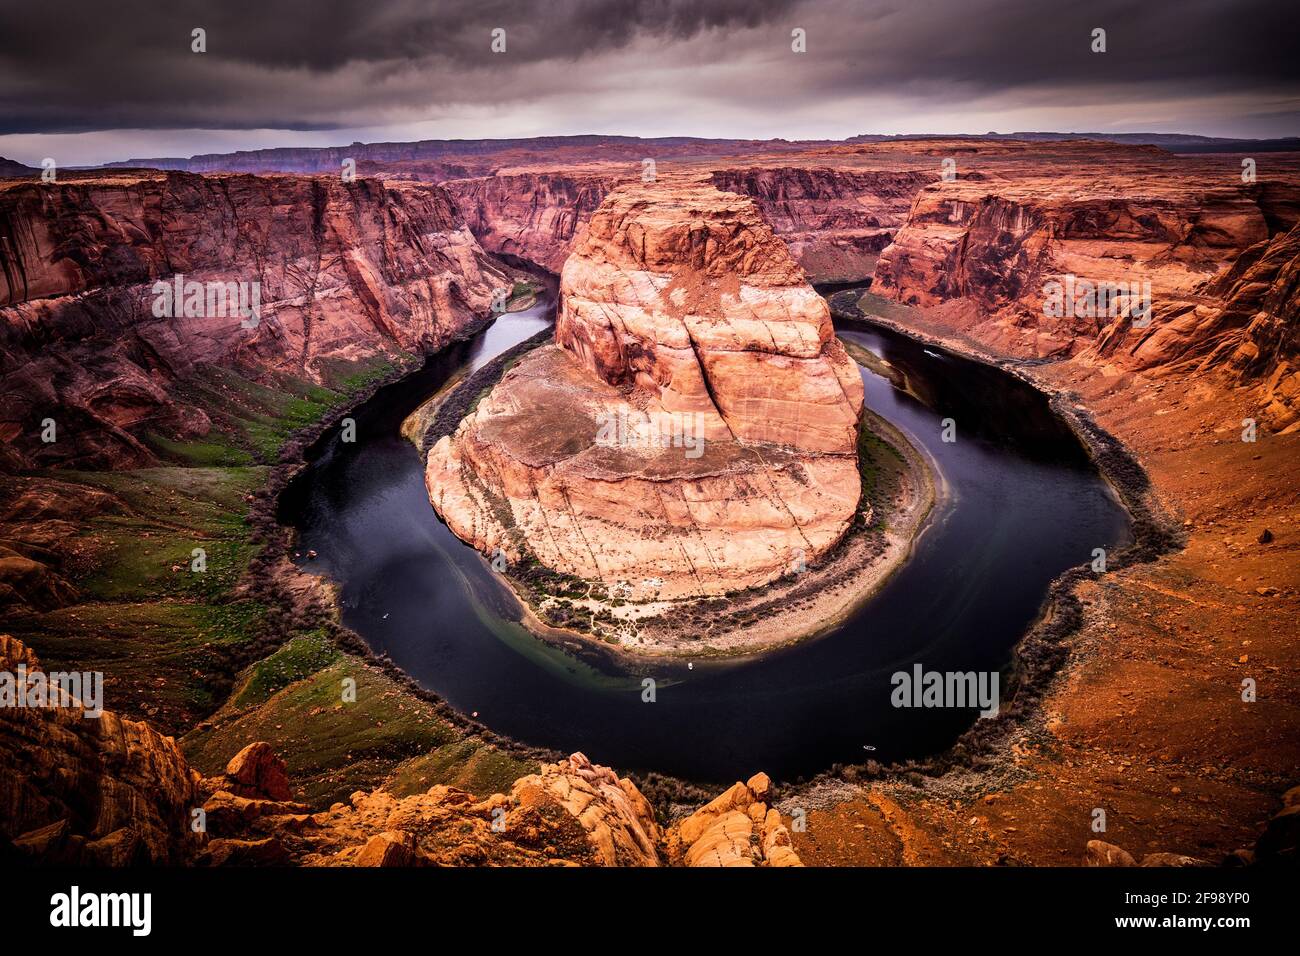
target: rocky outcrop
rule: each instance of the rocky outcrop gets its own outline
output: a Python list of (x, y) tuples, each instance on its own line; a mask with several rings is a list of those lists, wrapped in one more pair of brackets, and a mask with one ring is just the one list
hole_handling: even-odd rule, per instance
[(669, 857), (677, 864), (695, 867), (798, 867), (804, 865), (792, 845), (790, 833), (777, 810), (769, 806), (772, 784), (766, 774), (758, 773), (743, 784), (739, 782), (672, 828), (667, 841)]
[(813, 282), (858, 281), (871, 278), (878, 256), (905, 220), (918, 190), (936, 178), (933, 171), (907, 170), (858, 170), (825, 166), (754, 166), (714, 171), (712, 181), (719, 189), (749, 195), (764, 218), (788, 246)]
[[(20, 853), (35, 862), (67, 864), (122, 865), (137, 863), (174, 864), (186, 862), (199, 847), (201, 839), (191, 828), (192, 812), (197, 806), (199, 775), (191, 770), (173, 739), (159, 734), (145, 723), (121, 718), (109, 710), (91, 717), (77, 699), (62, 694), (57, 707), (0, 705), (0, 839), (11, 840)], [(31, 676), (42, 668), (32, 651), (9, 635), (0, 635), (0, 671), (13, 680), (24, 667), (28, 685), (43, 679)]]
[(591, 220), (586, 236), (564, 267), (555, 343), (530, 353), (512, 368), (452, 435), (442, 438), (429, 453), (426, 480), (431, 500), (453, 531), (488, 554), (499, 550), (514, 562), (533, 559), (558, 572), (611, 585), (633, 601), (716, 594), (764, 584), (788, 572), (797, 560), (815, 561), (838, 541), (852, 520), (860, 494), (855, 445), (863, 392), (860, 374), (834, 336), (827, 306), (748, 199), (692, 182), (626, 185), (611, 193)]
[(236, 770), (233, 760), (224, 777), (202, 782), (211, 793), (204, 806), (212, 839), (201, 860), (211, 865), (252, 865), (281, 862), (305, 865), (380, 867), (442, 865), (539, 865), (660, 866), (661, 833), (653, 811), (634, 783), (578, 754), (514, 781), (509, 794), (495, 794), (484, 800), (457, 788), (437, 784), (424, 792), (400, 798), (383, 789), (353, 794), (349, 804), (337, 803), (327, 811), (312, 813), (297, 803), (273, 800), (266, 792), (237, 798), (227, 789)]
[(524, 172), (448, 182), (444, 186), (454, 198), (467, 223), (482, 246), (489, 251), (518, 256), (558, 274), (591, 215), (614, 185), (633, 178), (630, 172), (620, 175), (612, 170), (590, 173), (579, 170)]
[(1290, 180), (1246, 186), (1207, 186), (1200, 181), (1161, 174), (1138, 190), (1129, 182), (1099, 180), (1066, 186), (1057, 180), (937, 183), (922, 190), (908, 219), (879, 259), (873, 292), (924, 309), (933, 318), (995, 350), (1021, 357), (1077, 357), (1085, 363), (1111, 364), (1127, 370), (1183, 373), (1222, 368), (1238, 383), (1257, 388), (1264, 416), (1279, 430), (1297, 422), (1296, 339), (1292, 320), (1296, 310), (1296, 203), (1300, 186)]
[[(0, 387), (8, 397), (0, 414), (0, 434), (10, 466), (52, 465), (113, 466), (148, 464), (156, 460), (144, 440), (151, 432), (170, 440), (202, 437), (211, 425), (204, 403), (181, 386), (207, 365), (234, 368), (254, 378), (282, 372), (321, 382), (331, 362), (426, 352), (439, 348), (488, 311), (495, 288), (509, 284), (501, 268), (482, 251), (440, 186), (323, 178), (124, 173), (76, 177), (49, 184), (9, 180), (0, 187)], [(197, 297), (164, 298), (178, 280), (202, 285)], [(42, 440), (46, 420), (56, 424), (56, 441)], [(236, 302), (250, 308), (257, 295), (258, 315), (236, 312)]]
[(1203, 290), (1209, 302), (1170, 302), (1154, 311), (1150, 326), (1136, 329), (1129, 319), (1110, 324), (1088, 356), (1102, 362), (1115, 360), (1132, 369), (1190, 373), (1221, 368), (1235, 384), (1252, 389), (1264, 424), (1277, 432), (1300, 428), (1300, 266), (1300, 224), (1287, 231), (1253, 245)]
[(237, 796), (262, 798), (274, 801), (287, 801), (292, 798), (285, 764), (274, 753), (269, 743), (255, 742), (244, 748), (229, 761), (225, 774), (225, 789)]
[(658, 851), (661, 835), (652, 808), (634, 784), (606, 767), (594, 765), (581, 753), (575, 753), (562, 763), (542, 766), (541, 772), (518, 779), (511, 790), (511, 799), (522, 812), (557, 804), (579, 822), (602, 865), (656, 866), (659, 862)]

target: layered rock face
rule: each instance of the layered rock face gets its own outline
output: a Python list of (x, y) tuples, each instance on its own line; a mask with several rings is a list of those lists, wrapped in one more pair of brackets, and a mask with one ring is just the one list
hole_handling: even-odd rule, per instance
[(764, 219), (769, 222), (813, 281), (830, 282), (857, 281), (870, 278), (879, 255), (905, 220), (918, 190), (936, 178), (932, 171), (908, 170), (855, 170), (821, 166), (788, 166), (750, 167), (714, 171), (711, 181), (720, 189), (745, 194), (754, 199)]
[[(146, 723), (121, 718), (110, 710), (88, 717), (79, 700), (61, 695), (59, 707), (0, 705), (0, 830), (22, 853), (47, 863), (113, 865), (139, 863), (172, 864), (185, 862), (199, 844), (190, 826), (200, 776), (189, 768), (174, 740), (158, 733)], [(0, 672), (16, 677), (24, 667), (28, 684), (46, 678), (34, 653), (9, 635), (0, 635)]]
[(1300, 422), (1300, 269), (1300, 224), (1287, 231), (1250, 247), (1203, 291), (1212, 303), (1172, 301), (1153, 311), (1153, 320), (1148, 328), (1135, 328), (1131, 321), (1113, 323), (1083, 357), (1103, 361), (1120, 361), (1129, 369), (1192, 372), (1215, 369), (1224, 370), (1236, 384), (1252, 389), (1266, 425), (1277, 432), (1296, 428)]
[[(856, 281), (870, 277), (878, 255), (905, 220), (916, 192), (936, 177), (933, 170), (859, 170), (829, 166), (760, 165), (713, 169), (697, 162), (698, 169), (719, 189), (752, 197), (762, 217), (785, 242), (812, 282)], [(608, 192), (619, 185), (641, 181), (641, 167), (609, 163), (550, 169), (510, 169), (486, 177), (457, 180), (445, 183), (478, 240), (489, 251), (517, 255), (558, 273), (581, 237), (588, 220)]]
[[(253, 377), (278, 370), (318, 381), (327, 362), (436, 350), (489, 310), (494, 288), (510, 284), (465, 227), (448, 195), (438, 186), (308, 178), (125, 173), (71, 179), (51, 184), (7, 181), (0, 191), (0, 386), (9, 397), (0, 415), (0, 432), (11, 464), (139, 465), (155, 460), (140, 438), (151, 430), (173, 439), (205, 435), (209, 418), (174, 387), (205, 364), (234, 367)], [(160, 301), (159, 280), (173, 289), (177, 277), (202, 285), (201, 294)], [(40, 424), (48, 418), (58, 423), (58, 441), (42, 442)], [(256, 294), (257, 318), (235, 311), (235, 302), (251, 305)]]
[[(1002, 183), (961, 182), (933, 184), (921, 193), (906, 224), (880, 257), (873, 291), (907, 304), (924, 307), (941, 322), (972, 335), (986, 346), (1017, 356), (1075, 357), (1138, 371), (1190, 371), (1224, 367), (1241, 383), (1263, 383), (1261, 395), (1271, 420), (1284, 427), (1296, 421), (1295, 339), (1286, 317), (1294, 314), (1294, 236), (1300, 185), (1290, 180), (1238, 186), (1214, 186), (1165, 173), (1151, 177), (1140, 192), (1129, 182), (1098, 180), (1067, 188), (1054, 179)], [(1108, 304), (1100, 289), (1119, 290)]]
[(567, 171), (503, 174), (482, 178), (453, 181), (445, 184), (477, 239), (488, 251), (519, 256), (558, 274), (575, 243), (575, 238), (609, 191), (620, 182), (632, 178), (612, 171), (590, 173)]
[(855, 434), (863, 397), (860, 374), (833, 335), (828, 308), (748, 199), (695, 183), (622, 186), (607, 197), (563, 271), (555, 344), (532, 351), (509, 371), (452, 436), (444, 436), (429, 453), (426, 481), (432, 502), (454, 532), (487, 553), (500, 549), (515, 562), (529, 556), (555, 571), (616, 586), (633, 600), (719, 594), (770, 582), (801, 560), (814, 561), (838, 541), (854, 515), (859, 495)]

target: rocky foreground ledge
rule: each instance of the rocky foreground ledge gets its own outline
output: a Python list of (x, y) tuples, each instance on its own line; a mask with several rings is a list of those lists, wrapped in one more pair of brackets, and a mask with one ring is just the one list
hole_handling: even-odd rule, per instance
[[(440, 785), (402, 798), (387, 790), (361, 791), (319, 813), (298, 800), (284, 762), (264, 740), (248, 744), (228, 762), (223, 773), (205, 777), (192, 768), (171, 737), (109, 711), (90, 718), (74, 698), (58, 707), (0, 707), (0, 817), (11, 830), (0, 829), (0, 855), (43, 864), (119, 866), (146, 864), (363, 866), (487, 865), (714, 866), (802, 866), (780, 814), (769, 806), (773, 786), (765, 774), (757, 774), (675, 824), (662, 828), (653, 808), (634, 783), (578, 753), (515, 780), (508, 791), (482, 799), (456, 787)], [(0, 669), (39, 682), (45, 674), (35, 655), (18, 640), (0, 634)]]
[(748, 198), (692, 181), (621, 186), (606, 197), (564, 268), (554, 344), (535, 349), (512, 366), (452, 435), (443, 436), (429, 452), (425, 481), (434, 507), (458, 536), (525, 575), (537, 567), (553, 573), (533, 602), (550, 622), (590, 614), (615, 624), (605, 637), (635, 648), (640, 621), (665, 615), (678, 604), (763, 587), (813, 568), (839, 544), (863, 507), (857, 450), (864, 389), (859, 371), (835, 337), (828, 307)]

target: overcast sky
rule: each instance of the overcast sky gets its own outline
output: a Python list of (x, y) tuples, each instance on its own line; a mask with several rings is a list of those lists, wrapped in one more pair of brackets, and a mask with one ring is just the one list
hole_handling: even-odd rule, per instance
[[(284, 145), (331, 145), (367, 141), (602, 133), (767, 138), (839, 138), (865, 132), (1153, 131), (1260, 137), (1300, 134), (1300, 35), (1295, 0), (1099, 0), (696, 0), (294, 0), (76, 0), (67, 6), (0, 0), (0, 155), (35, 165), (49, 155), (62, 165)], [(191, 30), (205, 28), (207, 53), (191, 52)], [(806, 30), (806, 54), (791, 51), (791, 30)], [(1106, 53), (1091, 52), (1093, 28), (1106, 29)], [(494, 28), (505, 29), (506, 52), (491, 52)]]

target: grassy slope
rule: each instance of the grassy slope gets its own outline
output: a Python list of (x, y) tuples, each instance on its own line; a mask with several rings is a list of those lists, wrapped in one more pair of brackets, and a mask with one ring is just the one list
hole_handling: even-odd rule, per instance
[[(5, 627), (33, 647), (49, 667), (104, 670), (109, 709), (149, 721), (165, 733), (180, 735), (196, 727), (182, 743), (198, 770), (212, 774), (249, 741), (266, 738), (283, 755), (305, 798), (324, 806), (360, 788), (371, 788), (402, 764), (402, 788), (447, 781), (490, 793), (534, 767), (466, 736), (373, 666), (342, 651), (321, 631), (298, 634), (277, 650), (236, 674), (232, 662), (245, 659), (266, 637), (274, 610), (248, 597), (240, 586), (257, 548), (251, 538), (246, 497), (263, 484), (286, 439), (392, 371), (390, 362), (382, 360), (332, 368), (329, 388), (285, 376), (269, 388), (226, 370), (207, 369), (187, 386), (213, 419), (215, 429), (201, 442), (178, 443), (150, 435), (151, 444), (167, 466), (120, 472), (56, 472), (50, 478), (109, 491), (126, 507), (90, 518), (76, 531), (86, 567), (74, 579), (81, 600), (57, 611), (19, 616)], [(357, 681), (357, 704), (340, 705), (339, 682), (346, 673)], [(190, 570), (194, 548), (206, 551), (206, 571)]]

